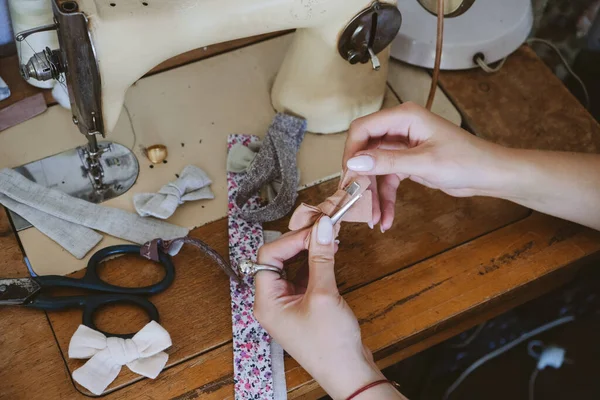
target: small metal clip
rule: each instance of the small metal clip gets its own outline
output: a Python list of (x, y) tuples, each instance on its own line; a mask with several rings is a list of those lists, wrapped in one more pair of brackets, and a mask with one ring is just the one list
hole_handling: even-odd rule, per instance
[(341, 220), (341, 219), (352, 206), (362, 197), (362, 193), (358, 193), (362, 187), (357, 182), (353, 182), (344, 189), (349, 196), (351, 196), (350, 200), (335, 213), (331, 218), (331, 220), (334, 225)]

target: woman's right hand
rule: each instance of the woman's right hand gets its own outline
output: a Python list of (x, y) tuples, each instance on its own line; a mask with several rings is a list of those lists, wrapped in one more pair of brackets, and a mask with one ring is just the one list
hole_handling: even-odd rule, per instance
[(373, 183), (371, 187), (374, 196), (372, 225), (379, 223), (382, 232), (390, 228), (394, 219), (396, 192), (401, 181), (407, 178), (430, 188), (439, 189), (452, 196), (463, 197), (478, 195), (486, 195), (493, 196), (508, 180), (505, 166), (510, 164), (510, 149), (485, 141), (467, 132), (448, 121), (413, 103), (405, 103), (397, 107), (384, 110), (355, 120), (351, 125), (344, 152), (344, 164), (351, 173), (370, 176)]

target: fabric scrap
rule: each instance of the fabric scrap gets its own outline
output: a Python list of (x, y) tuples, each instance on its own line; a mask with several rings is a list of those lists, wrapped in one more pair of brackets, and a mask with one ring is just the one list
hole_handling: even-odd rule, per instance
[(239, 282), (239, 277), (237, 273), (230, 265), (218, 252), (203, 241), (197, 238), (186, 236), (169, 240), (165, 240), (158, 238), (146, 243), (141, 247), (140, 252), (141, 256), (156, 262), (160, 262), (160, 253), (161, 251), (172, 256), (177, 255), (185, 243), (194, 246), (211, 259), (232, 279)]
[[(271, 350), (272, 368), (273, 384), (274, 400), (283, 400), (287, 399), (287, 388), (285, 376), (284, 353), (282, 346), (278, 344), (275, 340), (271, 340), (271, 344), (270, 346)], [(266, 243), (273, 242), (282, 236), (282, 232), (265, 230), (263, 233), (264, 241)]]
[(188, 229), (153, 219), (139, 217), (138, 215), (120, 209), (98, 205), (68, 195), (60, 191), (42, 186), (27, 179), (12, 169), (2, 169), (0, 173), (0, 203), (23, 217), (39, 230), (79, 259), (83, 258), (102, 238), (95, 230), (138, 244), (143, 244), (157, 237), (171, 239), (187, 235)]
[(11, 92), (8, 86), (4, 80), (0, 77), (0, 101), (1, 101), (11, 96)]
[(275, 116), (264, 140), (260, 150), (245, 173), (244, 179), (240, 182), (238, 191), (234, 202), (239, 208), (243, 208), (249, 199), (257, 193), (265, 184), (275, 181), (283, 182), (281, 187), (271, 203), (262, 208), (250, 209), (246, 206), (241, 215), (245, 219), (250, 222), (263, 222), (272, 221), (282, 218), (292, 209), (297, 197), (297, 190), (299, 182), (297, 170), (297, 154), (304, 136), (306, 128), (306, 120), (289, 115), (280, 113)]
[(162, 219), (166, 219), (173, 215), (178, 206), (186, 202), (207, 199), (214, 199), (214, 195), (209, 187), (212, 182), (206, 173), (201, 169), (193, 165), (187, 165), (176, 180), (165, 185), (156, 193), (141, 193), (133, 195), (133, 200), (134, 206), (138, 214), (143, 217), (151, 216)]

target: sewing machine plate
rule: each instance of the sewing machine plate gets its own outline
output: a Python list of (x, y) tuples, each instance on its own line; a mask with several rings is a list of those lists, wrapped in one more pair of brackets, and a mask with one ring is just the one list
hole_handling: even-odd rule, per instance
[[(118, 196), (124, 193), (131, 188), (137, 179), (139, 171), (139, 165), (136, 157), (127, 147), (113, 142), (99, 142), (100, 147), (105, 150), (100, 160), (104, 173), (104, 187), (100, 190), (95, 189), (85, 167), (84, 147), (74, 148), (58, 154), (14, 168), (18, 172), (27, 178), (46, 187), (60, 190), (74, 197), (94, 203), (100, 203)], [(17, 214), (11, 211), (10, 215), (17, 232), (31, 227), (30, 223)]]

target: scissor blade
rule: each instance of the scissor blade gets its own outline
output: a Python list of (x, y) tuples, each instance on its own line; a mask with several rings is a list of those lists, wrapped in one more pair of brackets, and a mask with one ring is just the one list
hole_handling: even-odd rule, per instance
[(23, 304), (33, 295), (40, 290), (39, 284), (34, 280), (30, 278), (15, 278), (11, 279), (0, 279), (0, 305), (18, 305)]

